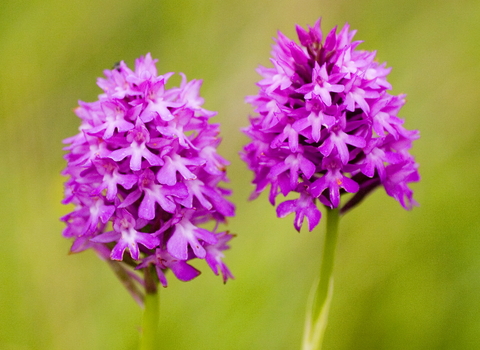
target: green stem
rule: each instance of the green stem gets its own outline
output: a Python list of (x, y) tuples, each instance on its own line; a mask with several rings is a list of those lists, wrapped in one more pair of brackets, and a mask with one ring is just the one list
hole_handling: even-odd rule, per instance
[(159, 319), (159, 295), (157, 285), (154, 276), (154, 270), (152, 265), (145, 268), (145, 291), (144, 310), (141, 333), (140, 344), (139, 350), (149, 350), (158, 349), (156, 338), (157, 334)]
[(338, 234), (339, 209), (327, 209), (327, 227), (325, 236), (325, 240), (319, 279), (315, 283), (309, 298), (302, 350), (318, 350), (322, 347), (324, 332), (327, 325), (328, 318), (328, 314), (333, 293), (333, 270), (335, 251)]

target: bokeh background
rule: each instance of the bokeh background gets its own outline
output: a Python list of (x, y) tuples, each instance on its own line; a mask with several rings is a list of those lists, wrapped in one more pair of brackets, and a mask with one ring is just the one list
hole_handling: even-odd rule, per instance
[(244, 95), (256, 94), (257, 65), (268, 65), (272, 39), (278, 29), (293, 39), (295, 22), (306, 27), (322, 15), (324, 32), (348, 22), (358, 30), (356, 38), (364, 41), (360, 48), (377, 51), (377, 59), (394, 68), (388, 79), (394, 87), (393, 93), (408, 93), (408, 102), (401, 112), (408, 128), (422, 131), (412, 151), (421, 165), (422, 182), (413, 185), (419, 206), (409, 213), (380, 189), (342, 219), (335, 268), (335, 291), (324, 349), (480, 349), (480, 141), (480, 1), (472, 0), (412, 1), (348, 0), (114, 0), (2, 0), (0, 4), (0, 349), (136, 349), (141, 311), (113, 275), (108, 266), (90, 252), (67, 256), (70, 242), (61, 237), (63, 226), (57, 219), (70, 210), (61, 205), (64, 178), (60, 174), (64, 164), (61, 140), (76, 133), (79, 121), (72, 111), (78, 100), (93, 101), (100, 92), (95, 79), (121, 59), (132, 65), (135, 58), (148, 52), (159, 59), (158, 71), (183, 71), (189, 79), (204, 79), (202, 90), (206, 108), (220, 112), (214, 121), (222, 123), (223, 142), (219, 152), (232, 163), (228, 170), (238, 214), (227, 225), (236, 235), (226, 259), (236, 278), (225, 285), (201, 261), (197, 265), (204, 274), (187, 284), (170, 279), (169, 287), (161, 290), (161, 324), (158, 349), (299, 349), (307, 295), (318, 270), (323, 241), (324, 223), (314, 232), (293, 230), (292, 217), (278, 220), (265, 195), (248, 203), (251, 175), (237, 155), (247, 140), (238, 130), (246, 124), (251, 108), (244, 103)]

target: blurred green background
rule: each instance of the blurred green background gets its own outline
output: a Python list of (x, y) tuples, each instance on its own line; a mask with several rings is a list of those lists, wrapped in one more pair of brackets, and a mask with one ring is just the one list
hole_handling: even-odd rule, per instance
[(69, 242), (60, 236), (64, 225), (57, 219), (69, 210), (61, 205), (64, 178), (59, 175), (64, 166), (61, 140), (76, 133), (79, 121), (72, 111), (78, 100), (93, 101), (100, 92), (94, 81), (120, 59), (132, 66), (135, 58), (148, 52), (159, 59), (158, 72), (183, 71), (189, 79), (204, 79), (202, 90), (206, 108), (220, 112), (214, 121), (222, 123), (223, 142), (219, 153), (232, 161), (229, 171), (238, 215), (229, 221), (228, 229), (238, 234), (225, 258), (236, 278), (225, 285), (201, 261), (196, 264), (204, 273), (195, 280), (184, 284), (171, 277), (169, 287), (161, 290), (161, 322), (159, 349), (299, 349), (302, 332), (306, 298), (319, 267), (325, 222), (313, 233), (303, 230), (299, 235), (293, 228), (292, 217), (278, 220), (265, 195), (248, 203), (251, 175), (237, 155), (247, 140), (238, 130), (246, 124), (251, 108), (244, 103), (244, 96), (257, 93), (255, 68), (260, 64), (268, 65), (272, 39), (278, 29), (293, 39), (295, 22), (306, 27), (322, 15), (324, 32), (348, 22), (358, 31), (355, 39), (364, 41), (360, 48), (379, 51), (376, 58), (394, 68), (389, 77), (396, 93), (408, 93), (408, 102), (401, 112), (408, 128), (422, 131), (412, 150), (421, 166), (422, 181), (412, 187), (421, 206), (408, 213), (380, 189), (341, 221), (335, 271), (335, 291), (324, 349), (480, 349), (480, 216), (479, 212), (480, 174), (480, 1), (472, 0), (413, 1), (357, 0), (246, 0), (163, 0), (94, 0), (4, 0), (0, 2), (0, 222), (2, 264), (0, 268), (0, 349), (135, 349), (142, 312), (107, 267), (91, 252), (68, 256)]

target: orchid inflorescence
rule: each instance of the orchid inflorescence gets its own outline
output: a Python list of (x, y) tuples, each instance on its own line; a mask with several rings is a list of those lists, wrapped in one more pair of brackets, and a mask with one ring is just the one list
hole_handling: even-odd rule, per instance
[(337, 33), (336, 27), (324, 37), (318, 21), (306, 30), (296, 25), (300, 46), (279, 32), (272, 53), (273, 68), (260, 67), (257, 71), (263, 78), (258, 84), (259, 90), (257, 95), (248, 97), (247, 101), (254, 106), (256, 114), (250, 118), (251, 124), (243, 130), (252, 141), (244, 147), (242, 158), (254, 174), (255, 189), (251, 198), (255, 198), (270, 185), (269, 200), (273, 206), (279, 193), (286, 196), (293, 192), (299, 197), (285, 201), (277, 206), (277, 216), (282, 217), (295, 212), (294, 226), (299, 231), (306, 217), (310, 232), (320, 222), (321, 214), (317, 206), (317, 201), (329, 208), (339, 208), (341, 195), (347, 192), (355, 194), (339, 209), (344, 213), (360, 202), (367, 194), (380, 185), (407, 210), (416, 204), (408, 184), (419, 180), (418, 166), (409, 150), (413, 141), (419, 137), (418, 131), (409, 131), (402, 126), (403, 122), (397, 115), (405, 100), (405, 95), (391, 95), (388, 91), (391, 87), (386, 78), (390, 71), (385, 65), (374, 62), (375, 52), (357, 50), (360, 41), (352, 41), (355, 32), (346, 25)]
[[(63, 233), (65, 237), (75, 239), (70, 251), (79, 252), (92, 247), (103, 259), (125, 262), (140, 270), (153, 265), (163, 286), (167, 286), (166, 272), (169, 268), (179, 280), (189, 281), (201, 273), (187, 262), (194, 258), (205, 259), (215, 274), (221, 273), (224, 281), (233, 276), (223, 261), (223, 253), (233, 235), (226, 232), (217, 232), (218, 225), (234, 214), (234, 205), (224, 198), (231, 193), (218, 185), (226, 180), (225, 166), (229, 163), (217, 154), (219, 125), (208, 122), (216, 113), (202, 108), (203, 100), (198, 93), (202, 82), (198, 80), (188, 81), (183, 73), (180, 87), (167, 88), (166, 83), (173, 73), (158, 75), (154, 60), (148, 55), (137, 58), (133, 72), (123, 61), (104, 73), (106, 77), (98, 79), (98, 85), (103, 91), (98, 100), (90, 103), (80, 102), (75, 111), (82, 121), (78, 134), (65, 140), (67, 166), (63, 174), (70, 177), (65, 185), (65, 203), (74, 204), (74, 210), (62, 218), (67, 225)], [(213, 228), (208, 229), (203, 225), (213, 221)]]

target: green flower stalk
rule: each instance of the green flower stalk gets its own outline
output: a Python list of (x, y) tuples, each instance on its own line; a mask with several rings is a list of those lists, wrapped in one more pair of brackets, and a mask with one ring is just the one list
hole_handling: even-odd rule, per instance
[(336, 244), (338, 235), (339, 213), (339, 209), (327, 209), (327, 225), (320, 273), (320, 277), (315, 282), (309, 299), (305, 324), (302, 350), (320, 350), (323, 342), (324, 333), (327, 325), (328, 315), (333, 294), (333, 270)]
[(139, 350), (151, 350), (158, 349), (157, 335), (159, 320), (159, 301), (158, 284), (155, 279), (153, 266), (150, 266), (144, 270), (145, 291), (146, 291), (144, 302), (144, 311), (142, 324)]

